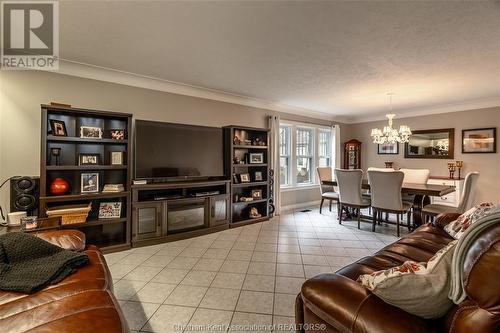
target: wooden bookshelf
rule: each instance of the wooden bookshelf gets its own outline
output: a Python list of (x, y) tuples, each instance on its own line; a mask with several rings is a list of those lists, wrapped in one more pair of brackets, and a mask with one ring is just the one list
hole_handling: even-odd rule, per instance
[[(270, 190), (269, 171), (269, 164), (270, 159), (269, 150), (269, 132), (267, 129), (237, 126), (226, 126), (224, 130), (225, 172), (228, 176), (231, 176), (231, 227), (235, 227), (257, 222), (261, 222), (269, 219)], [(252, 190), (261, 190), (262, 198), (249, 201), (240, 201), (239, 198), (251, 196)], [(250, 154), (262, 154), (262, 161), (254, 163), (250, 163)], [(255, 207), (262, 216), (258, 218), (251, 218), (249, 212), (252, 207)], [(240, 178), (242, 174), (249, 174), (250, 178), (250, 182), (241, 182)], [(256, 179), (256, 172), (260, 172), (262, 178)], [(234, 141), (235, 137), (238, 137), (239, 142)], [(234, 160), (238, 157), (238, 161)]]
[[(81, 203), (92, 203), (92, 209), (85, 223), (61, 225), (65, 229), (78, 229), (86, 234), (86, 243), (98, 246), (105, 252), (110, 252), (130, 248), (131, 242), (131, 172), (132, 158), (131, 143), (132, 115), (124, 113), (47, 105), (41, 105), (42, 118), (41, 125), (40, 191), (39, 216), (44, 217), (48, 208)], [(93, 193), (81, 193), (81, 177), (82, 173), (99, 173), (99, 192)], [(121, 202), (121, 214), (119, 218), (99, 219), (99, 207), (101, 202), (117, 202)], [(50, 185), (55, 178), (64, 178), (71, 186), (69, 192), (62, 195), (52, 195)], [(100, 127), (103, 133), (102, 138), (80, 138), (80, 126)], [(66, 129), (66, 136), (56, 136), (51, 133), (50, 120), (64, 121)], [(93, 165), (79, 165), (79, 154), (99, 154), (99, 164)], [(125, 191), (119, 192), (102, 192), (104, 184), (123, 184)], [(122, 152), (124, 157), (122, 165), (111, 165), (111, 152)], [(125, 139), (113, 139), (110, 134), (111, 129), (125, 129)], [(53, 156), (51, 159), (51, 148), (61, 148), (61, 154), (58, 165), (55, 165)]]

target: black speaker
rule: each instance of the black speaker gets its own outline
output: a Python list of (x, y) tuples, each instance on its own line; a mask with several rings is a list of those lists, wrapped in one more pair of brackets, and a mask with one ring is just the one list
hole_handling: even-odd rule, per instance
[(270, 187), (268, 203), (269, 203), (268, 208), (268, 213), (269, 217), (273, 217), (274, 211), (275, 213), (274, 198), (274, 171), (273, 169), (269, 169), (268, 179)]
[(40, 185), (39, 177), (18, 176), (12, 178), (10, 182), (10, 211), (26, 211), (30, 215), (36, 215), (39, 199), (39, 183)]

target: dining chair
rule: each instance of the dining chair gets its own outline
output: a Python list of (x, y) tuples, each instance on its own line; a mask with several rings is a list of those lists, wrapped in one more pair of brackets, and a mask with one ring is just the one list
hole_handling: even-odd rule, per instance
[(391, 213), (396, 214), (397, 237), (400, 237), (400, 215), (405, 213), (408, 215), (407, 220), (408, 229), (410, 230), (410, 204), (403, 202), (402, 197), (402, 186), (404, 177), (404, 173), (400, 171), (389, 172), (375, 171), (368, 171), (368, 178), (370, 183), (371, 193), (371, 201), (373, 212), (373, 222), (372, 231), (375, 231), (375, 228), (377, 221), (382, 213)]
[(438, 204), (430, 204), (423, 207), (422, 211), (422, 215), (423, 221), (426, 221), (427, 217), (432, 217), (436, 216), (442, 213), (457, 213), (462, 214), (473, 206), (474, 200), (479, 174), (479, 172), (471, 172), (466, 175), (463, 190), (460, 199), (458, 207), (456, 207)]
[[(403, 183), (420, 184), (427, 184), (430, 174), (430, 169), (409, 169), (403, 168), (398, 171), (404, 172), (404, 176)], [(410, 203), (413, 209), (413, 202), (414, 204), (415, 194), (410, 194), (404, 193), (402, 197), (404, 202)]]
[(404, 173), (403, 183), (422, 184), (427, 184), (430, 174), (430, 170), (428, 169), (412, 169), (402, 168), (398, 171), (400, 171)]
[(316, 170), (320, 185), (321, 199), (320, 208), (319, 212), (322, 213), (322, 207), (325, 200), (329, 200), (329, 210), (332, 211), (332, 203), (334, 200), (337, 204), (338, 213), (339, 215), (339, 194), (335, 190), (334, 186), (326, 185), (321, 184), (324, 181), (332, 181), (333, 178), (332, 173), (332, 167), (317, 167)]
[(342, 211), (345, 206), (357, 210), (357, 215), (358, 229), (360, 229), (361, 209), (370, 207), (370, 199), (362, 196), (362, 188), (363, 170), (359, 169), (354, 169), (350, 170), (344, 169), (335, 169), (335, 176), (337, 181), (339, 192), (339, 224), (342, 224)]

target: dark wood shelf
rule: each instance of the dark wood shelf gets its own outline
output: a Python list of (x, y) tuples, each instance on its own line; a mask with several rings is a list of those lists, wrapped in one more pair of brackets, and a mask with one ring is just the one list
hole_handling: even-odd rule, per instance
[(237, 227), (250, 224), (256, 223), (264, 221), (266, 221), (270, 218), (267, 216), (263, 216), (259, 218), (250, 218), (243, 220), (235, 221), (231, 223), (230, 222), (230, 227)]
[(266, 149), (269, 147), (267, 146), (246, 145), (233, 145), (233, 148), (236, 149)]
[(253, 164), (233, 164), (234, 167), (266, 167), (267, 165), (267, 163), (260, 163), (256, 164), (257, 163)]
[[(123, 184), (127, 190), (131, 184), (132, 166), (131, 141), (132, 125), (132, 114), (98, 110), (68, 107), (63, 105), (41, 105), (41, 136), (39, 217), (45, 217), (47, 209), (51, 206), (65, 206), (80, 202), (94, 202), (89, 220), (85, 222), (57, 226), (62, 229), (73, 228), (84, 232), (88, 244), (96, 245), (105, 252), (130, 249), (131, 243), (131, 191), (118, 192), (76, 193), (56, 196), (50, 194), (50, 182), (55, 177), (66, 178), (74, 192), (79, 190), (81, 173), (87, 171), (94, 171), (99, 173), (99, 184)], [(80, 153), (98, 153), (102, 158), (111, 151), (119, 151), (125, 153), (123, 165), (108, 165), (108, 159), (101, 160), (102, 165), (74, 165), (79, 163), (74, 158)], [(121, 201), (121, 217), (113, 219), (97, 219), (100, 203), (106, 201)], [(103, 138), (83, 138), (79, 136), (81, 126), (91, 126), (100, 128), (103, 132)], [(63, 121), (65, 125), (67, 136), (56, 136), (51, 134), (51, 120)], [(50, 148), (59, 147), (63, 150), (60, 159), (61, 165), (52, 165), (48, 162), (51, 158)], [(108, 133), (110, 129), (123, 129), (127, 137), (123, 140), (112, 139)]]
[(125, 170), (127, 169), (127, 165), (81, 165), (79, 166), (69, 165), (67, 166), (46, 166), (46, 170), (51, 171), (64, 171), (85, 170)]
[(108, 198), (112, 198), (125, 197), (129, 195), (131, 191), (125, 191), (121, 192), (103, 192), (83, 194), (71, 194), (67, 195), (51, 196), (41, 197), (39, 198), (48, 202), (60, 202), (67, 201), (86, 200), (90, 200)]
[(267, 197), (266, 199), (262, 199), (250, 201), (242, 202), (233, 202), (233, 205), (243, 205), (254, 204), (263, 202), (267, 202), (268, 201)]
[(67, 228), (84, 227), (88, 227), (102, 225), (121, 223), (127, 222), (127, 218), (120, 218), (116, 219), (104, 219), (90, 220), (82, 223), (68, 224), (61, 225), (61, 228)]
[(56, 142), (60, 142), (81, 143), (104, 144), (128, 144), (128, 140), (127, 139), (123, 140), (117, 140), (108, 138), (96, 139), (89, 138), (71, 137), (47, 135), (47, 141)]
[(258, 181), (260, 182), (256, 182), (240, 183), (234, 184), (231, 186), (238, 188), (246, 187), (259, 186), (263, 186), (267, 185), (267, 181)]

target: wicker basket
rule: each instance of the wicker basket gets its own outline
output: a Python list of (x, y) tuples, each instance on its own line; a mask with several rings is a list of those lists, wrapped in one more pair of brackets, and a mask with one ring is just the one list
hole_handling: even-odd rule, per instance
[(86, 220), (91, 209), (91, 202), (87, 205), (79, 205), (63, 206), (53, 207), (48, 209), (46, 213), (48, 217), (59, 216), (61, 217), (61, 225), (75, 224), (82, 223), (86, 222)]

